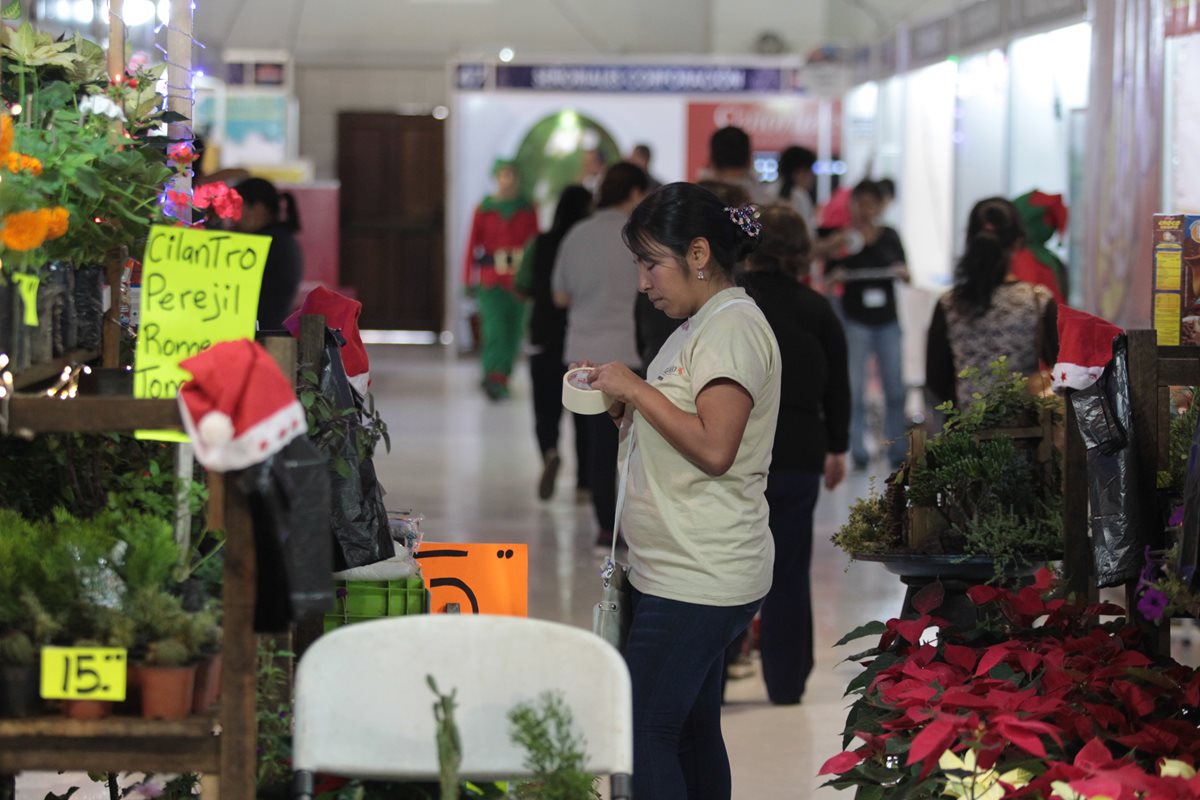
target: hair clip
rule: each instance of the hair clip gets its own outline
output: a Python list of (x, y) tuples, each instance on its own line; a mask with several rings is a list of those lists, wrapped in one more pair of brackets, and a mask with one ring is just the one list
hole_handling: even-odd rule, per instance
[(759, 211), (752, 204), (746, 204), (739, 207), (725, 207), (724, 209), (729, 215), (731, 221), (739, 227), (749, 237), (756, 238), (761, 234), (762, 224), (758, 221)]

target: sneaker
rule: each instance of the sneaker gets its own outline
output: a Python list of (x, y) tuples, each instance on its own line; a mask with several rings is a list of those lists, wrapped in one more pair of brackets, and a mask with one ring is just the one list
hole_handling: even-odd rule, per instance
[(541, 500), (547, 500), (551, 498), (554, 492), (557, 475), (562, 460), (555, 449), (550, 449), (544, 454), (543, 467), (538, 486), (538, 495)]

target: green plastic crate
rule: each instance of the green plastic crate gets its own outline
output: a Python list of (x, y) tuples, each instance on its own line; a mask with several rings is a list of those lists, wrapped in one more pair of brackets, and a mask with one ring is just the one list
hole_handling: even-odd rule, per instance
[(429, 594), (421, 577), (413, 577), (391, 581), (339, 581), (334, 585), (337, 595), (335, 612), (325, 615), (324, 630), (328, 631), (346, 624), (373, 619), (414, 614), (428, 613), (430, 605)]

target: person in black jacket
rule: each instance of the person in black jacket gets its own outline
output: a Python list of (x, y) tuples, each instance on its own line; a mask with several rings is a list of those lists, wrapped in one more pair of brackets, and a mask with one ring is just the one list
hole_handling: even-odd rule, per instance
[(268, 236), (272, 239), (263, 274), (257, 316), (259, 330), (278, 330), (283, 328), (283, 321), (292, 311), (304, 271), (302, 250), (296, 237), (301, 227), (295, 199), (291, 193), (278, 191), (274, 184), (260, 178), (250, 178), (239, 183), (235, 188), (243, 200), (243, 215), (233, 224), (236, 231), (243, 233), (251, 233)]
[[(514, 285), (519, 294), (532, 299), (532, 309), (529, 321), (529, 334), (532, 351), (529, 357), (536, 435), (543, 460), (543, 468), (538, 487), (539, 497), (544, 500), (552, 496), (561, 460), (558, 450), (559, 428), (562, 410), (561, 399), (561, 384), (566, 368), (563, 356), (568, 311), (555, 307), (551, 285), (551, 276), (561, 241), (570, 228), (590, 214), (593, 194), (583, 186), (572, 185), (565, 188), (560, 196), (550, 230), (534, 238), (527, 247)], [(576, 420), (577, 489), (588, 488), (586, 440), (581, 424)]]
[(813, 663), (813, 630), (810, 576), (814, 512), (822, 479), (827, 489), (833, 489), (845, 478), (850, 419), (850, 389), (846, 340), (841, 323), (828, 300), (798, 280), (809, 269), (811, 242), (805, 221), (792, 207), (773, 206), (761, 212), (762, 241), (747, 261), (739, 282), (758, 303), (778, 340), (782, 367), (781, 403), (766, 493), (770, 515), (769, 522), (776, 548), (773, 582), (761, 609), (760, 641), (763, 675), (772, 704), (799, 704)]

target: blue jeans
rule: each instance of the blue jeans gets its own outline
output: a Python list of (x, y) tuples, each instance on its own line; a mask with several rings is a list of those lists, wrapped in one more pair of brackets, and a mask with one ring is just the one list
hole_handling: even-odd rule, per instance
[(766, 497), (769, 505), (770, 525), (775, 544), (775, 559), (772, 585), (762, 604), (760, 638), (763, 676), (769, 699), (775, 704), (791, 704), (799, 702), (814, 664), (813, 643), (813, 622), (810, 573), (813, 543), (813, 517), (820, 490), (821, 474), (794, 470), (773, 470), (769, 473)]
[(879, 325), (868, 325), (842, 317), (847, 341), (852, 405), (850, 437), (851, 456), (856, 464), (869, 463), (869, 454), (865, 445), (865, 433), (866, 427), (864, 397), (866, 380), (866, 366), (870, 356), (875, 355), (882, 381), (885, 403), (883, 439), (887, 442), (887, 456), (894, 467), (905, 458), (907, 452), (905, 406), (905, 389), (902, 373), (902, 337), (898, 321)]
[(704, 606), (647, 595), (632, 589), (632, 623), (624, 654), (631, 676), (633, 696), (634, 746), (633, 797), (657, 800), (731, 800), (731, 778), (728, 758), (721, 731), (721, 691), (725, 647), (748, 626), (761, 601), (733, 607)]

